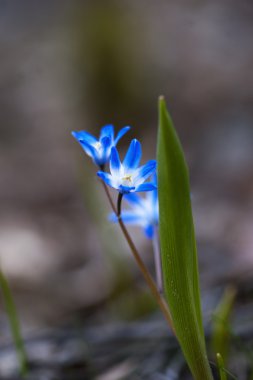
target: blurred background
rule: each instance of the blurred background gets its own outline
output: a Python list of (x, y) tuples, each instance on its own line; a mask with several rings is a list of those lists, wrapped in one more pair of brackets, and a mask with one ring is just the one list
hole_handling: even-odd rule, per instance
[[(121, 1), (13, 0), (0, 3), (0, 261), (12, 287), (24, 331), (84, 320), (92, 315), (97, 320), (130, 320), (148, 314), (157, 307), (150, 296), (118, 228), (107, 221), (109, 206), (96, 176), (96, 169), (70, 134), (72, 130), (86, 130), (98, 136), (101, 126), (112, 122), (117, 130), (128, 124), (132, 127), (118, 145), (122, 157), (131, 139), (137, 137), (143, 143), (143, 161), (155, 157), (157, 126), (157, 97), (164, 94), (183, 145), (190, 169), (193, 207), (199, 250), (202, 290), (209, 291), (218, 284), (226, 284), (252, 280), (253, 258), (253, 177), (252, 173), (253, 121), (253, 48), (252, 44), (253, 24), (253, 5), (250, 0), (212, 1), (187, 0)], [(131, 229), (132, 235), (152, 272), (152, 246), (138, 229)], [(2, 305), (0, 320), (5, 318)]]

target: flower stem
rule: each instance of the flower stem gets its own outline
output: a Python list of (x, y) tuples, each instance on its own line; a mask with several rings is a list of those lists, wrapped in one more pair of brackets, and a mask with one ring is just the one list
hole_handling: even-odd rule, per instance
[[(145, 265), (126, 228), (125, 225), (120, 217), (118, 217), (118, 221), (123, 234), (128, 244), (135, 259), (140, 270), (159, 306), (164, 315), (165, 318), (175, 336), (175, 331), (173, 325), (172, 319), (166, 302), (162, 295), (160, 294), (154, 281)], [(115, 206), (112, 200), (111, 196), (107, 187), (103, 181), (102, 184), (105, 191), (111, 206), (115, 214), (119, 216), (118, 211)]]
[(163, 295), (163, 283), (162, 272), (161, 261), (160, 250), (159, 237), (157, 227), (154, 227), (154, 235), (152, 239), (154, 256), (155, 269), (156, 273), (156, 280), (158, 289), (161, 295), (162, 293)]
[(117, 214), (118, 218), (121, 218), (121, 206), (123, 197), (123, 193), (119, 193), (118, 195), (117, 206)]

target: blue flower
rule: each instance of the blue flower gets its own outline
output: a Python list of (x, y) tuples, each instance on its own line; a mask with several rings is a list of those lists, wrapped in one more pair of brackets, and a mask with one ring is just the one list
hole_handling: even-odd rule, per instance
[(101, 130), (99, 140), (89, 133), (85, 131), (77, 131), (79, 132), (73, 131), (72, 133), (73, 137), (79, 142), (85, 152), (89, 156), (93, 159), (94, 163), (101, 167), (106, 164), (109, 160), (111, 152), (111, 148), (117, 144), (120, 139), (130, 128), (129, 126), (122, 128), (118, 133), (116, 138), (114, 138), (114, 129), (113, 125), (105, 125)]
[[(127, 210), (123, 210), (121, 214), (121, 218), (126, 224), (135, 225), (142, 227), (147, 238), (152, 239), (154, 235), (155, 228), (158, 226), (159, 220), (158, 192), (157, 189), (147, 193), (144, 198), (134, 193), (126, 194), (124, 198), (129, 204), (131, 208)], [(118, 220), (117, 215), (113, 214), (109, 217), (112, 221), (116, 222)], [(157, 186), (157, 179), (155, 174), (153, 177), (153, 182), (154, 186)]]
[(156, 170), (156, 161), (152, 160), (148, 161), (144, 166), (138, 167), (142, 155), (140, 142), (137, 139), (132, 140), (123, 162), (121, 164), (117, 149), (113, 146), (111, 150), (110, 165), (110, 170), (111, 174), (100, 171), (97, 174), (106, 184), (118, 190), (120, 193), (125, 194), (132, 192), (150, 191), (156, 189), (156, 185), (153, 183), (144, 183), (147, 178)]

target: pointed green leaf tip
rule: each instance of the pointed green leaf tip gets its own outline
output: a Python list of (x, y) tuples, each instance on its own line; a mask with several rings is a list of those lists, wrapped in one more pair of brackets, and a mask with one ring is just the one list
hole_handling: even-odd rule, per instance
[(158, 165), (158, 184), (160, 223), (160, 236), (165, 295), (169, 305), (177, 337), (193, 376), (197, 380), (209, 380), (213, 379), (207, 358), (201, 313), (198, 268), (197, 254), (190, 196), (190, 189), (188, 171), (183, 152), (179, 139), (167, 110), (164, 98), (159, 97), (159, 123), (157, 159)]
[(219, 372), (220, 376), (220, 380), (227, 380), (227, 375), (226, 371), (224, 367), (224, 362), (222, 357), (220, 353), (217, 353), (216, 356)]

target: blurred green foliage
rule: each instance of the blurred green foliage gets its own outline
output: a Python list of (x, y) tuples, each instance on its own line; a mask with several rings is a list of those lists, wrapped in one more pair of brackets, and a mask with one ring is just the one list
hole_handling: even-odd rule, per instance
[[(76, 31), (76, 64), (81, 79), (80, 88), (82, 101), (86, 112), (88, 111), (94, 125), (100, 126), (107, 123), (113, 123), (120, 126), (135, 123), (141, 125), (147, 121), (152, 110), (151, 101), (151, 91), (148, 70), (148, 63), (144, 62), (142, 41), (143, 37), (136, 33), (135, 23), (119, 2), (111, 1), (96, 1), (90, 6), (81, 6), (76, 17), (77, 26)], [(139, 25), (138, 32), (143, 29)]]

